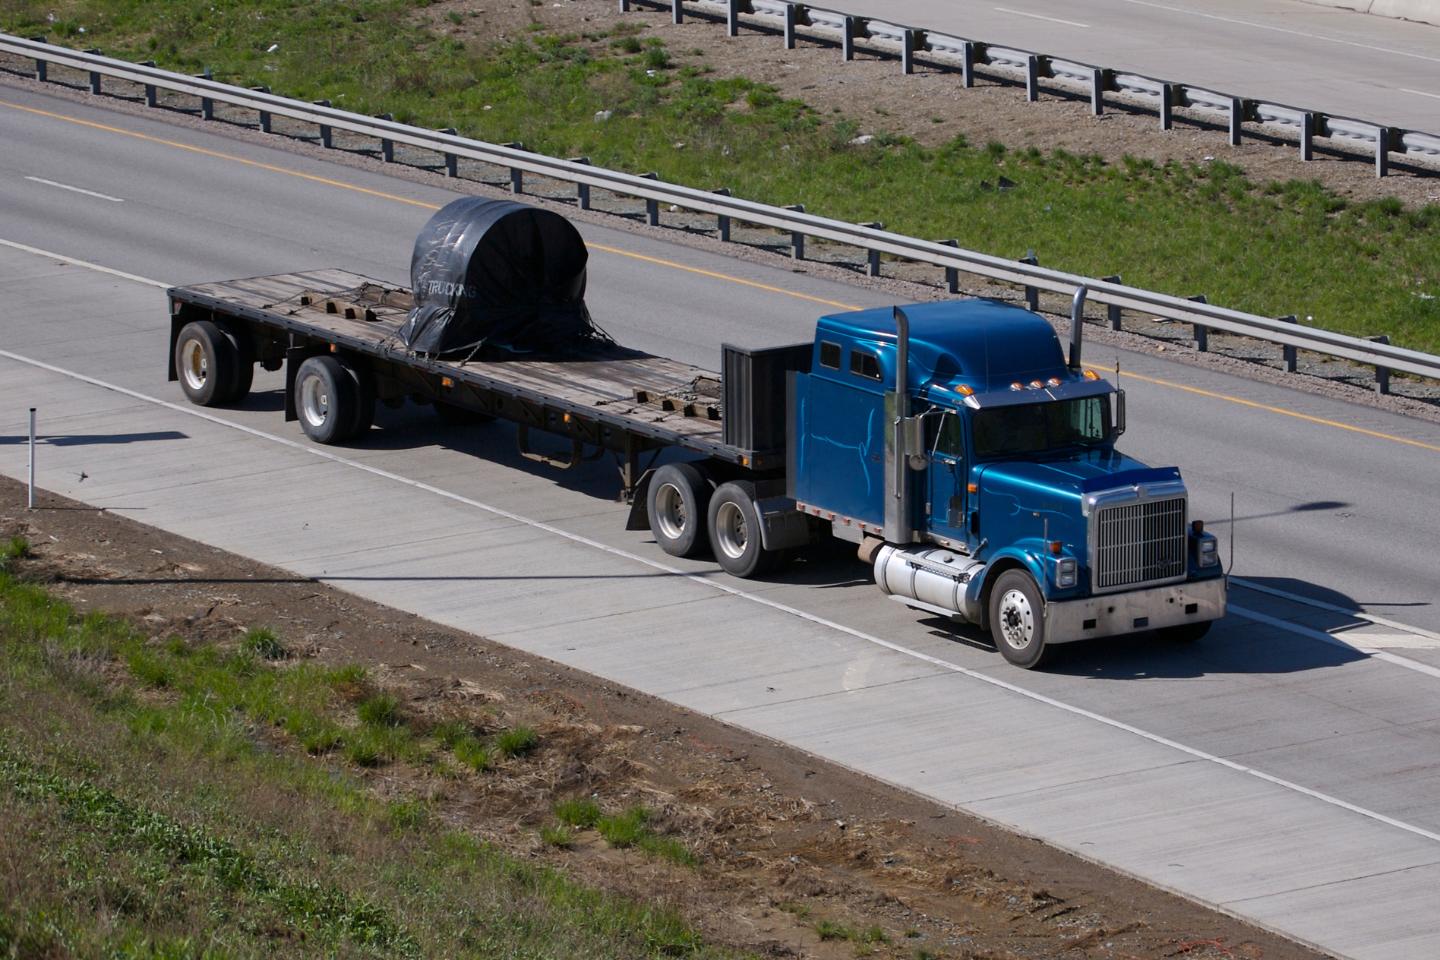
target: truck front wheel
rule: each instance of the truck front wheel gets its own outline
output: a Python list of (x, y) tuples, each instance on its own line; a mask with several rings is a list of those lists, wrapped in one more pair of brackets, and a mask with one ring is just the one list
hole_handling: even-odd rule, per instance
[(693, 557), (703, 553), (707, 545), (706, 522), (712, 487), (700, 470), (691, 463), (671, 463), (658, 468), (649, 485), (646, 505), (651, 531), (657, 542), (666, 553), (678, 557)]
[(1029, 574), (1018, 568), (1001, 573), (991, 592), (989, 611), (989, 620), (992, 637), (997, 648), (1009, 663), (1029, 670), (1039, 665), (1046, 653), (1044, 631), (1044, 605), (1040, 591)]
[(761, 525), (753, 483), (738, 480), (724, 483), (715, 492), (710, 501), (708, 515), (710, 539), (716, 561), (727, 572), (736, 577), (745, 578), (758, 576), (777, 568), (783, 559), (782, 553), (765, 549), (762, 542)]
[(295, 405), (303, 431), (313, 441), (327, 445), (341, 443), (354, 433), (358, 403), (356, 382), (333, 355), (321, 355), (308, 358), (301, 365), (295, 377)]

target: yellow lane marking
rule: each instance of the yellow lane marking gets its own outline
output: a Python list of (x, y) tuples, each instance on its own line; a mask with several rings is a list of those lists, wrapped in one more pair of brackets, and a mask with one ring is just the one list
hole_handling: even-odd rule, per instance
[(858, 310), (860, 307), (799, 292), (743, 278), (704, 269), (596, 243), (588, 243), (590, 248), (640, 261), (662, 266), (710, 278), (726, 281), (761, 290), (846, 310)]
[[(216, 159), (231, 161), (263, 170), (430, 210), (440, 209), (438, 205), (296, 170), (53, 112), (0, 100), (0, 106), (190, 152)], [(1440, 446), (1294, 411), (1200, 388), (1126, 371), (1125, 376), (1148, 383), (1371, 437), (1395, 442), (1429, 451), (1440, 452)], [(601, 244), (591, 243), (590, 247), (610, 254), (837, 308), (854, 310), (859, 307), (763, 283)]]
[(1124, 377), (1197, 395), (1229, 402), (1243, 406), (1364, 435), (1369, 437), (1391, 441), (1435, 452), (1440, 452), (1440, 446), (1408, 438), (1372, 430), (1295, 411), (1171, 381), (1147, 376), (1125, 370)]

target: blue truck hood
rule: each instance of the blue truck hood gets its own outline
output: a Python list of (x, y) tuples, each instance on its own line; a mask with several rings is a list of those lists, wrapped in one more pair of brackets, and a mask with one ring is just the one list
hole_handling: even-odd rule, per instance
[(1086, 524), (1079, 501), (1086, 493), (1119, 487), (1180, 479), (1176, 467), (1153, 468), (1113, 450), (1090, 450), (1054, 459), (997, 461), (976, 465), (972, 478), (980, 489), (980, 509), (985, 536), (993, 543), (1016, 542), (1024, 538), (1046, 536), (1076, 545), (1086, 541)]

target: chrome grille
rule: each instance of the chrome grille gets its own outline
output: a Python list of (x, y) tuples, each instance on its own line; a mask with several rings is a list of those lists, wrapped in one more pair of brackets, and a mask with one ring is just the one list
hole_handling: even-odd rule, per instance
[(1094, 589), (1104, 590), (1182, 577), (1186, 572), (1186, 497), (1138, 502), (1102, 508), (1098, 514), (1094, 578)]

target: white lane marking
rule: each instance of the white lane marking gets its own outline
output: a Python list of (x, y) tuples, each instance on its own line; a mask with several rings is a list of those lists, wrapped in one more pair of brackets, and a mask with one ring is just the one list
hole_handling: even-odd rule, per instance
[(1406, 88), (1397, 88), (1402, 92), (1440, 100), (1440, 94)]
[[(1440, 844), (1440, 834), (1397, 819), (1106, 716), (1027, 689), (1010, 682), (900, 645), (701, 574), (689, 572), (560, 528), (393, 472), (346, 458), (310, 443), (303, 443), (224, 419), (189, 405), (178, 404), (1, 349), (0, 357), (56, 374), (175, 412), (193, 417), (471, 507), (592, 549), (684, 579), (897, 653), (1071, 714), (1248, 776)], [(159, 281), (143, 281), (161, 287)], [(1334, 638), (1321, 634), (1330, 643)]]
[(1, 238), (0, 245), (24, 252), (96, 271), (130, 281), (166, 290), (173, 285), (135, 275), (97, 264)]
[(1346, 615), (1378, 625), (1385, 626), (1414, 637), (1427, 639), (1432, 642), (1426, 644), (1407, 642), (1407, 646), (1424, 646), (1440, 647), (1440, 634), (1421, 628), (1408, 625), (1361, 610), (1344, 607), (1254, 582), (1244, 578), (1232, 576), (1229, 581), (1247, 589), (1315, 608)]
[(1088, 29), (1091, 25), (1073, 21), (997, 6), (992, 9), (998, 12), (1066, 25)]
[(70, 185), (46, 179), (32, 176), (24, 176), (26, 180), (62, 189), (100, 199), (117, 203), (124, 202), (123, 198), (116, 197)]
[(1163, 10), (1173, 13), (1202, 18), (1274, 32), (1323, 41), (1363, 49), (1421, 60), (1440, 63), (1440, 57), (1436, 57), (1319, 34), (1196, 11), (1145, 0), (1121, 0), (1121, 2)]
[[(1295, 624), (1278, 618), (1229, 603), (1226, 611), (1250, 620), (1272, 626), (1376, 659), (1417, 672), (1440, 678), (1440, 668), (1360, 643), (1356, 645), (1346, 641), (1343, 634), (1333, 634)], [(1361, 633), (1356, 639), (1363, 642), (1367, 637)]]

